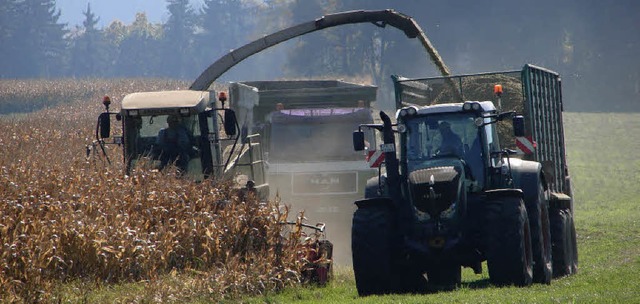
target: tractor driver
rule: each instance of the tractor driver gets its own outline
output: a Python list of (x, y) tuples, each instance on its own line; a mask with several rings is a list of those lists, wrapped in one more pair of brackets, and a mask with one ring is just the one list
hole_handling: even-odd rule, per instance
[(167, 117), (167, 121), (168, 127), (160, 130), (156, 139), (156, 144), (159, 148), (160, 158), (161, 163), (160, 168), (164, 168), (167, 164), (175, 162), (176, 166), (183, 171), (186, 171), (190, 157), (189, 156), (189, 152), (191, 148), (191, 144), (188, 130), (181, 124), (181, 120), (178, 115), (172, 114)]
[(451, 126), (449, 122), (443, 121), (437, 126), (441, 135), (441, 144), (436, 154), (437, 155), (455, 155), (459, 157), (463, 157), (464, 153), (463, 146), (461, 139), (456, 133), (451, 130)]

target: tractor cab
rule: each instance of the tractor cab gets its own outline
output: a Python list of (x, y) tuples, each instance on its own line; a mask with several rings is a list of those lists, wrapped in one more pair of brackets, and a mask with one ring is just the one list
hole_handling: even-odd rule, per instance
[(405, 160), (401, 165), (401, 171), (409, 175), (415, 171), (430, 168), (453, 166), (456, 172), (461, 172), (468, 182), (470, 192), (478, 192), (485, 188), (488, 180), (488, 168), (496, 168), (500, 166), (501, 160), (498, 152), (501, 150), (495, 121), (505, 118), (498, 115), (493, 103), (488, 101), (482, 102), (469, 101), (464, 103), (441, 104), (423, 108), (407, 107), (399, 110), (397, 114), (398, 128), (401, 133), (401, 159)]

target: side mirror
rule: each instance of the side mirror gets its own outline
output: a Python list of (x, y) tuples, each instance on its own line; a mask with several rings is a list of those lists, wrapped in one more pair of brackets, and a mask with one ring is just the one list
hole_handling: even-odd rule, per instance
[(364, 150), (365, 147), (364, 132), (360, 131), (354, 131), (353, 134), (353, 146), (355, 151), (360, 151)]
[(513, 126), (514, 136), (518, 137), (522, 137), (525, 136), (525, 121), (523, 116), (521, 115), (517, 115), (513, 117), (512, 122)]
[(229, 136), (235, 136), (237, 131), (236, 129), (237, 121), (234, 110), (225, 109), (224, 112), (224, 129), (225, 133)]
[(100, 115), (98, 119), (99, 132), (100, 138), (109, 138), (110, 136), (110, 116), (109, 118), (110, 113), (106, 112), (105, 112), (101, 114)]

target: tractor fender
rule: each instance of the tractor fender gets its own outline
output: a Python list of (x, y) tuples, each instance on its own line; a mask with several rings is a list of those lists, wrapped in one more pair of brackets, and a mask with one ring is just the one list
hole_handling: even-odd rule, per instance
[(516, 159), (510, 159), (511, 171), (515, 188), (523, 191), (523, 198), (527, 206), (530, 206), (530, 202), (536, 201), (538, 194), (538, 185), (542, 184), (544, 189), (547, 190), (547, 186), (541, 164), (539, 162)]

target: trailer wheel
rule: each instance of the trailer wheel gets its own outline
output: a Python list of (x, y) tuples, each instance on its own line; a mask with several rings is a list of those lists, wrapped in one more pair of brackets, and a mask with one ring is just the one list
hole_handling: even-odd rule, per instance
[(550, 284), (552, 276), (552, 256), (551, 239), (549, 217), (548, 202), (545, 197), (543, 185), (539, 183), (538, 188), (538, 194), (536, 200), (530, 203), (530, 205), (527, 209), (531, 231), (533, 262), (533, 282), (538, 283)]
[(523, 200), (517, 197), (505, 197), (487, 202), (487, 234), (488, 238), (487, 251), (487, 263), (491, 283), (498, 285), (508, 285), (527, 286), (532, 283), (533, 270), (532, 266), (533, 262), (532, 253), (530, 228), (526, 209)]
[(551, 227), (553, 266), (553, 277), (559, 277), (569, 275), (572, 273), (573, 255), (571, 233), (570, 213), (566, 209), (556, 208), (552, 208), (550, 211)]
[(572, 253), (571, 270), (572, 274), (576, 274), (578, 270), (578, 256), (577, 237), (574, 220), (572, 212), (568, 212), (568, 216), (570, 220), (570, 232), (572, 247)]
[(391, 277), (392, 273), (391, 260), (391, 238), (393, 234), (393, 220), (391, 206), (391, 201), (387, 198), (379, 198), (377, 199), (367, 199), (356, 202), (358, 208), (354, 214), (352, 224), (352, 254), (353, 266), (357, 289), (360, 296), (376, 294), (383, 294), (392, 292), (392, 281)]

